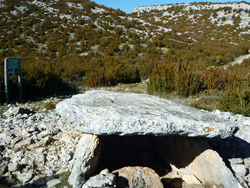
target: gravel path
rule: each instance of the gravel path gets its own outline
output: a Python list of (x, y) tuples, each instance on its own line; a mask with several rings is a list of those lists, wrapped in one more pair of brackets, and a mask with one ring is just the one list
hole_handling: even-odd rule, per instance
[(236, 58), (235, 59), (235, 60), (227, 65), (224, 65), (224, 69), (228, 68), (229, 65), (233, 66), (233, 65), (237, 64), (241, 64), (244, 60), (250, 58), (250, 54), (246, 54), (248, 55), (243, 55)]

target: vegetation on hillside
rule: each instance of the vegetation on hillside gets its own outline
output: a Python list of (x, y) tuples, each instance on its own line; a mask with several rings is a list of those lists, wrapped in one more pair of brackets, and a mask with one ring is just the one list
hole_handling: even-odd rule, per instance
[[(250, 60), (246, 60), (241, 65), (237, 65), (224, 69), (223, 66), (229, 63), (239, 56), (247, 54), (250, 48), (248, 31), (250, 26), (242, 26), (241, 16), (250, 17), (250, 12), (244, 9), (236, 9), (229, 7), (219, 8), (211, 10), (186, 8), (182, 5), (171, 5), (165, 10), (154, 10), (146, 12), (127, 14), (119, 10), (110, 9), (87, 0), (37, 1), (22, 1), (6, 0), (0, 2), (0, 61), (4, 62), (5, 57), (20, 57), (22, 62), (23, 88), (25, 98), (56, 94), (74, 89), (79, 85), (94, 87), (115, 85), (119, 83), (134, 83), (149, 79), (148, 86), (148, 92), (152, 94), (174, 94), (184, 96), (207, 94), (215, 90), (221, 91), (219, 95), (219, 106), (222, 110), (249, 115)], [(0, 63), (0, 101), (4, 102), (3, 63)], [(11, 78), (10, 83), (12, 94), (11, 98), (16, 98), (17, 82), (15, 78)], [(209, 6), (213, 3), (193, 3), (194, 6)]]

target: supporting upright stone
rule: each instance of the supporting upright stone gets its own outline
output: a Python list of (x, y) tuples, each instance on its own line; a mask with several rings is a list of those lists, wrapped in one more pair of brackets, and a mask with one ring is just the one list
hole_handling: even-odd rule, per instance
[[(163, 163), (171, 165), (172, 171), (165, 176), (164, 179), (169, 180), (181, 178), (188, 184), (195, 184), (200, 181), (201, 184), (208, 184), (223, 185), (223, 187), (228, 188), (234, 187), (235, 188), (240, 188), (242, 187), (232, 173), (227, 167), (222, 159), (217, 152), (212, 150), (209, 145), (206, 138), (199, 138), (177, 137), (155, 137), (154, 141), (155, 147), (162, 159)], [(169, 182), (165, 182), (166, 184)]]
[(87, 178), (88, 178), (92, 175), (95, 170), (99, 160), (100, 152), (101, 147), (100, 146), (98, 137), (94, 135), (87, 134), (83, 134), (76, 148), (76, 150), (73, 161), (74, 161), (72, 170), (68, 181), (73, 187), (74, 188), (81, 188), (84, 183), (85, 183)]

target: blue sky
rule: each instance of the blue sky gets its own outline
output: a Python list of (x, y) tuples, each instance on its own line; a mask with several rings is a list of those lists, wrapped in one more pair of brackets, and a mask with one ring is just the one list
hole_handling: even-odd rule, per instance
[[(105, 5), (103, 6), (110, 7), (115, 9), (119, 9), (118, 8), (127, 13), (129, 13), (130, 10), (134, 8), (136, 8), (140, 6), (157, 5), (167, 4), (184, 3), (188, 3), (195, 2), (195, 0), (156, 0), (91, 0), (98, 4)], [(242, 0), (236, 0), (232, 1), (228, 0), (206, 0), (204, 1), (213, 2), (238, 2)], [(196, 2), (200, 2), (202, 1), (196, 0)], [(250, 1), (250, 0), (245, 1), (248, 2)]]

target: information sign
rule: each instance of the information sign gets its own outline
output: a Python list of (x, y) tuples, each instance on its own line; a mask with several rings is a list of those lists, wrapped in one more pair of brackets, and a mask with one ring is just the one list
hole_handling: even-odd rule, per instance
[(18, 76), (19, 75), (20, 67), (20, 58), (8, 58), (6, 59), (7, 61), (7, 73), (8, 77), (14, 76)]
[(11, 57), (13, 58), (5, 58), (4, 64), (5, 82), (5, 90), (6, 102), (9, 103), (9, 90), (8, 81), (8, 77), (17, 76), (18, 76), (19, 94), (20, 101), (22, 98), (22, 92), (21, 75), (21, 63), (20, 58), (15, 58)]

